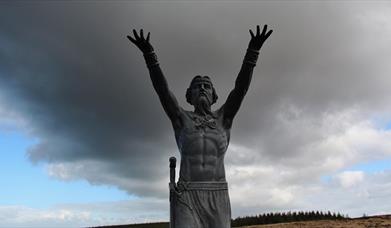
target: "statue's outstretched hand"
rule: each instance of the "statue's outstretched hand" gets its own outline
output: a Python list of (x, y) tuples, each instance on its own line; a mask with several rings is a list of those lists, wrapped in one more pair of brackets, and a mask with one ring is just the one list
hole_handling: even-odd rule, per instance
[(134, 44), (144, 53), (148, 53), (153, 51), (154, 50), (152, 46), (149, 41), (150, 37), (150, 32), (145, 39), (144, 36), (143, 29), (140, 30), (140, 35), (138, 35), (136, 30), (134, 28), (133, 31), (134, 38), (133, 38), (129, 35), (126, 37)]
[(267, 25), (264, 25), (262, 33), (260, 33), (260, 28), (258, 24), (257, 27), (257, 32), (255, 36), (251, 29), (249, 30), (251, 35), (251, 39), (248, 47), (251, 49), (257, 50), (259, 51), (263, 44), (266, 40), (272, 34), (273, 30), (269, 30), (267, 33)]

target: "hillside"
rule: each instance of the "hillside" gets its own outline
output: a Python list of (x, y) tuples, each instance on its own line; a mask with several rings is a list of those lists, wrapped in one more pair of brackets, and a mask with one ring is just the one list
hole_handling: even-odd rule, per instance
[[(381, 215), (377, 216), (363, 217), (351, 219), (330, 220), (308, 221), (298, 222), (282, 223), (265, 225), (261, 225), (243, 226), (239, 228), (370, 228), (391, 228), (391, 215)], [(143, 224), (125, 225), (103, 226), (98, 227), (100, 228), (164, 228), (168, 227), (168, 223), (153, 223), (151, 224)]]
[(299, 222), (283, 223), (267, 225), (263, 225), (245, 226), (240, 228), (367, 228), (371, 227), (376, 228), (391, 228), (391, 215), (383, 215), (379, 216), (375, 216), (359, 218), (352, 219), (338, 220), (327, 220), (313, 221)]

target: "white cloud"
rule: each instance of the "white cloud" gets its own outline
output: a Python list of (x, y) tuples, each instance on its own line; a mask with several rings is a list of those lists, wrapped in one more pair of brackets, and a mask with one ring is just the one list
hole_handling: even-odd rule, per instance
[(77, 204), (57, 205), (50, 208), (34, 208), (20, 205), (0, 206), (0, 218), (1, 222), (0, 227), (68, 227), (80, 227), (106, 225), (138, 223), (157, 221), (167, 221), (168, 215), (168, 201), (151, 198), (144, 198), (142, 199), (135, 199), (127, 201), (107, 202), (93, 203)]
[(339, 182), (340, 185), (345, 188), (349, 188), (353, 187), (358, 184), (364, 181), (364, 172), (362, 171), (344, 171), (336, 176), (336, 178)]
[[(362, 213), (347, 207), (339, 207), (338, 200), (333, 197), (351, 199), (352, 187), (366, 186), (355, 190), (354, 195), (358, 197), (374, 197), (374, 185), (383, 186), (384, 182), (369, 181), (364, 171), (343, 171), (354, 165), (388, 158), (391, 154), (391, 131), (378, 126), (372, 120), (367, 118), (360, 107), (324, 113), (320, 117), (315, 117), (291, 105), (282, 107), (277, 117), (279, 121), (274, 121), (272, 143), (262, 143), (261, 150), (257, 147), (245, 147), (234, 143), (227, 153), (227, 177), (230, 184), (230, 192), (235, 215), (243, 215), (248, 212), (248, 208), (257, 208), (263, 212), (279, 210), (304, 209), (310, 210), (315, 207), (320, 210), (337, 210), (343, 213), (348, 213), (353, 216), (358, 216)], [(337, 185), (322, 183), (322, 176), (332, 176)], [(277, 151), (276, 146), (280, 141), (290, 143), (280, 149), (281, 155), (272, 154)], [(359, 199), (355, 199), (356, 209), (360, 203)], [(372, 212), (376, 211), (376, 206), (373, 206)], [(320, 198), (314, 200), (314, 195)], [(327, 202), (332, 202), (336, 205), (331, 205)], [(346, 204), (344, 199), (341, 204)]]
[(1, 100), (6, 98), (1, 98), (1, 93), (0, 95), (0, 129), (3, 130), (7, 130), (26, 129), (27, 123), (27, 122), (20, 113), (14, 111), (11, 107), (7, 107), (5, 104), (7, 103)]
[(76, 227), (86, 223), (92, 219), (91, 214), (87, 211), (74, 211), (66, 209), (52, 209), (48, 210), (38, 209), (22, 206), (16, 205), (18, 206), (0, 206), (0, 218), (1, 222), (0, 227), (51, 227), (55, 226), (60, 227)]

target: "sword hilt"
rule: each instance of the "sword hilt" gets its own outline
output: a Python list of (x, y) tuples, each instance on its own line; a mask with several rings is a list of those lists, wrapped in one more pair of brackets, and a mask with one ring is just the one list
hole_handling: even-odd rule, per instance
[(169, 186), (170, 192), (173, 192), (175, 189), (176, 184), (175, 183), (175, 177), (176, 171), (175, 173), (176, 163), (176, 158), (174, 157), (170, 157), (169, 161), (170, 175), (170, 181)]
[(176, 162), (176, 158), (174, 157), (170, 157), (169, 160), (170, 176), (170, 183), (176, 184), (175, 183), (175, 174)]
[(174, 228), (175, 224), (175, 217), (174, 213), (175, 207), (175, 199), (174, 201), (176, 185), (175, 182), (175, 174), (176, 162), (176, 158), (174, 157), (170, 157), (169, 159), (170, 177), (169, 189), (170, 193), (169, 199), (170, 205), (170, 219), (169, 226), (170, 228)]

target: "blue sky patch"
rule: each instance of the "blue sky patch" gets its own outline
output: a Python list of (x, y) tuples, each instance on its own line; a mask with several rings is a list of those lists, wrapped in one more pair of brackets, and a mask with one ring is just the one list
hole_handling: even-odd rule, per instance
[(126, 192), (119, 190), (115, 187), (103, 186), (95, 186), (91, 185), (86, 181), (81, 181), (63, 182), (49, 177), (46, 173), (44, 165), (34, 165), (28, 161), (26, 154), (27, 148), (35, 143), (35, 141), (18, 132), (0, 131), (0, 152), (1, 156), (0, 165), (0, 171), (2, 174), (0, 181), (0, 205), (21, 205), (39, 208), (46, 208), (55, 204), (76, 203), (81, 203), (124, 200), (128, 200), (135, 197), (127, 195)]
[(351, 170), (363, 171), (367, 173), (372, 173), (387, 170), (391, 169), (391, 156), (390, 158), (382, 160), (373, 161), (365, 163), (361, 163), (353, 166), (348, 169)]

